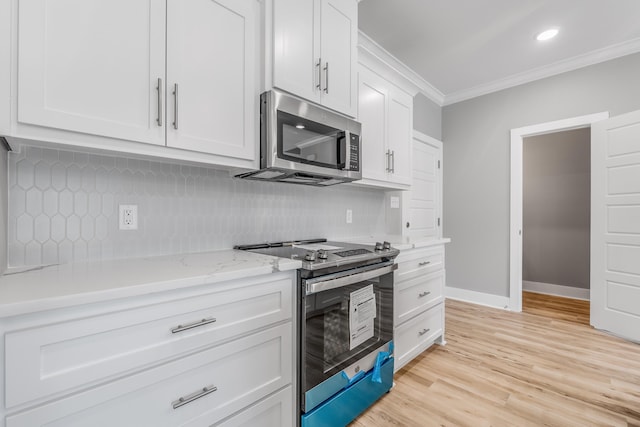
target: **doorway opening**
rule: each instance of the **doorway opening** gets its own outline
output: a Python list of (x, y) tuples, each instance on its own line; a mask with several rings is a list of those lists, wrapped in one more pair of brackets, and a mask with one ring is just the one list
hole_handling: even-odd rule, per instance
[[(519, 128), (511, 130), (511, 180), (510, 245), (510, 283), (509, 308), (513, 311), (522, 311), (523, 269), (523, 234), (524, 220), (523, 215), (524, 191), (523, 187), (524, 173), (524, 144), (525, 138), (535, 137), (580, 129), (589, 129), (592, 123), (609, 118), (609, 114), (605, 112), (596, 114)], [(550, 136), (542, 139), (552, 138)], [(561, 286), (563, 284), (553, 284)]]

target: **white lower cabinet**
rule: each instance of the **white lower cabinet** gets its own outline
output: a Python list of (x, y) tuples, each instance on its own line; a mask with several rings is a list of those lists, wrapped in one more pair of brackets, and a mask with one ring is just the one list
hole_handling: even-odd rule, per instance
[(397, 260), (398, 267), (394, 277), (394, 337), (396, 361), (395, 366), (396, 371), (402, 367), (436, 342), (444, 343), (444, 291), (445, 281), (444, 258), (444, 245), (438, 245), (430, 247), (402, 250)]
[(288, 387), (276, 393), (248, 408), (236, 415), (218, 424), (215, 424), (216, 427), (244, 427), (267, 426), (292, 427), (296, 424), (292, 418), (294, 397), (292, 387)]
[(260, 419), (259, 425), (277, 427), (293, 425), (294, 373), (293, 273), (278, 273), (272, 275), (156, 294), (136, 300), (107, 303), (98, 306), (93, 317), (89, 307), (63, 309), (0, 320), (5, 339), (0, 348), (4, 354), (5, 393), (2, 412), (6, 427), (152, 426), (209, 426), (219, 424), (226, 426), (252, 425), (253, 420)]

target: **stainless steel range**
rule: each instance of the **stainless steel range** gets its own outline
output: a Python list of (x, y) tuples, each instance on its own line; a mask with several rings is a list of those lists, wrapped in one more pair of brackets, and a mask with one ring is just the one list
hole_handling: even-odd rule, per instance
[(298, 373), (300, 425), (306, 427), (346, 425), (391, 388), (393, 375), (393, 272), (398, 266), (393, 262), (399, 252), (386, 242), (372, 246), (315, 239), (311, 240), (240, 246), (235, 248), (275, 256), (302, 260), (302, 268), (298, 270)]

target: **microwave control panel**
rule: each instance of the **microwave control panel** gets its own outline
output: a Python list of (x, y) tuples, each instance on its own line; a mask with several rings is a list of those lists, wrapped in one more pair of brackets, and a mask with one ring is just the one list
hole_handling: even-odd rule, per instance
[(350, 165), (349, 169), (353, 171), (360, 171), (360, 154), (359, 150), (360, 146), (359, 139), (359, 135), (350, 134), (350, 154), (349, 165)]

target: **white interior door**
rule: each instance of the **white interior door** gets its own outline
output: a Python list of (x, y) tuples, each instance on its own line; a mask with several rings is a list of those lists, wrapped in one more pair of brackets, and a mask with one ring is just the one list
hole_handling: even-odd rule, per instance
[(591, 255), (591, 324), (595, 327), (635, 341), (640, 342), (640, 110), (596, 123), (592, 127), (592, 186)]
[(409, 215), (410, 228), (409, 235), (419, 237), (430, 237), (437, 238), (441, 235), (440, 231), (441, 181), (441, 169), (442, 143), (425, 135), (415, 135), (413, 140), (412, 173), (413, 180), (410, 192)]

